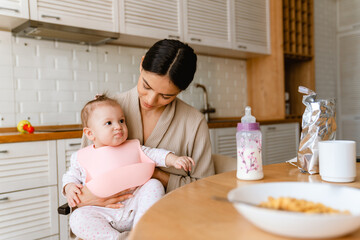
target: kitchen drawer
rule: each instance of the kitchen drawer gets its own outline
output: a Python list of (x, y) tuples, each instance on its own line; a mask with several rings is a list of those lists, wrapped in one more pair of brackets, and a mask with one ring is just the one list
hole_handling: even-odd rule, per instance
[(0, 194), (0, 239), (17, 239), (21, 240), (28, 239), (36, 239), (58, 234), (58, 218), (56, 210), (57, 208), (57, 189), (55, 185), (51, 187), (46, 187), (9, 193), (4, 194)]
[(57, 184), (56, 153), (56, 141), (40, 141), (36, 142), (24, 142), (18, 143), (0, 144), (0, 192), (2, 193), (39, 187)]

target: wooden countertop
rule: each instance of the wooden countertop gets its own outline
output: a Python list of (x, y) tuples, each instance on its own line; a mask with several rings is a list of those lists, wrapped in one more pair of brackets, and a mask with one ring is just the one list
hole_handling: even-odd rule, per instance
[[(297, 168), (287, 163), (280, 163), (264, 166), (264, 179), (256, 181), (242, 181), (237, 179), (235, 171), (219, 174), (191, 183), (173, 191), (166, 195), (149, 209), (131, 232), (129, 238), (131, 240), (140, 240), (144, 239), (151, 240), (164, 239), (181, 240), (185, 239), (200, 240), (204, 239), (211, 240), (225, 239), (268, 240), (284, 240), (289, 238), (283, 237), (266, 232), (256, 227), (249, 222), (236, 211), (232, 204), (217, 201), (212, 199), (213, 196), (227, 197), (228, 192), (234, 188), (246, 184), (281, 181), (323, 182), (318, 174), (314, 175), (304, 174), (300, 172)], [(355, 182), (342, 184), (336, 183), (331, 183), (334, 184), (360, 188), (360, 163), (357, 163), (357, 177)], [(360, 228), (352, 234), (336, 239), (349, 240), (360, 239)]]
[(7, 143), (22, 142), (33, 141), (54, 140), (61, 139), (78, 138), (82, 138), (82, 130), (80, 125), (64, 125), (62, 126), (41, 126), (35, 127), (35, 132), (31, 134), (22, 134), (18, 132), (16, 128), (0, 128), (0, 143)]
[[(74, 125), (67, 125), (45, 126), (35, 126), (35, 132), (32, 134), (23, 134), (19, 133), (15, 127), (5, 128), (0, 128), (0, 143), (11, 143), (18, 142), (35, 141), (52, 140), (74, 138), (82, 138), (82, 130), (81, 125), (76, 124)], [(213, 118), (208, 124), (208, 128), (219, 128), (236, 127), (237, 123), (241, 121), (241, 118)], [(275, 120), (271, 120), (259, 121), (260, 125), (264, 125), (284, 123), (299, 122), (299, 118), (289, 118), (291, 119)]]

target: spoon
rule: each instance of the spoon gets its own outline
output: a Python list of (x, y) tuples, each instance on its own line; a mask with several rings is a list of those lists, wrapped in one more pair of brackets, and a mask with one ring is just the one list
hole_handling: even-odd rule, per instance
[(251, 203), (240, 200), (230, 200), (224, 197), (214, 196), (212, 196), (213, 201), (214, 200), (226, 202), (231, 203), (239, 203), (248, 205), (250, 206), (259, 207), (261, 207), (256, 204)]

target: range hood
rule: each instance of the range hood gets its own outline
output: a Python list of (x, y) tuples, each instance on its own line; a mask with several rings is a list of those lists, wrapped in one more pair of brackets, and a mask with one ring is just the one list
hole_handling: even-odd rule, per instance
[(88, 29), (76, 27), (50, 23), (49, 23), (30, 20), (11, 30), (14, 36), (35, 38), (37, 39), (54, 40), (66, 42), (95, 45), (103, 44), (109, 41), (119, 38), (119, 33)]

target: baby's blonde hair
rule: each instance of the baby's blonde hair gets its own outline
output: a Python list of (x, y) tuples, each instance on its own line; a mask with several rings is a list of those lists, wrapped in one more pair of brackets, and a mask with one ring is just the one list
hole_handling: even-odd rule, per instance
[(88, 121), (90, 117), (92, 112), (95, 108), (101, 104), (108, 104), (112, 106), (121, 106), (115, 99), (108, 97), (106, 93), (102, 93), (104, 94), (97, 94), (94, 99), (86, 103), (82, 110), (81, 111), (81, 118), (82, 126), (84, 127), (88, 127)]

